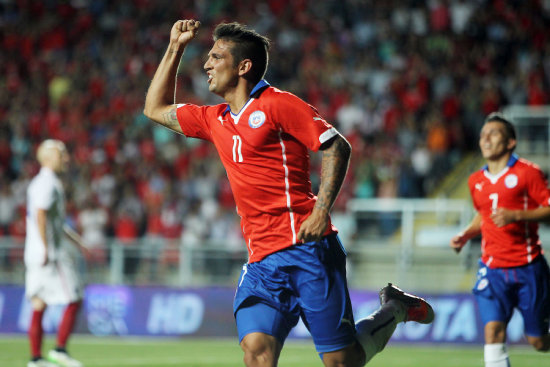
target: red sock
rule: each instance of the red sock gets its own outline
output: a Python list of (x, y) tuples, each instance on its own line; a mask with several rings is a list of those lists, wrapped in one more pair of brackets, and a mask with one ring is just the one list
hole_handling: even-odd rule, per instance
[(77, 314), (79, 310), (81, 305), (81, 301), (77, 301), (69, 304), (66, 308), (61, 322), (59, 326), (57, 338), (57, 348), (65, 348), (69, 337), (72, 331), (76, 321)]
[(45, 310), (33, 310), (31, 321), (28, 331), (28, 335), (30, 344), (31, 354), (33, 358), (41, 357), (41, 350), (43, 335), (43, 330), (42, 323), (43, 315)]

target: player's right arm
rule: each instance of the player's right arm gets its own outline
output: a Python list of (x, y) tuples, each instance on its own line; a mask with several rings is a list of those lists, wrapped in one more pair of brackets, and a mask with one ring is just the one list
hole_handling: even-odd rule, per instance
[(39, 209), (41, 208), (37, 209), (37, 223), (39, 235), (45, 248), (44, 255), (45, 253), (44, 258), (42, 264), (43, 266), (47, 265), (48, 261), (48, 245), (46, 232), (47, 220), (47, 211), (44, 209)]
[(481, 216), (478, 212), (468, 226), (462, 231), (451, 239), (449, 244), (451, 248), (453, 248), (457, 253), (461, 251), (462, 247), (471, 239), (480, 235), (481, 233)]
[(178, 122), (176, 111), (177, 107), (174, 103), (176, 73), (182, 55), (186, 46), (195, 36), (200, 26), (200, 22), (193, 20), (178, 20), (171, 29), (169, 45), (155, 73), (147, 93), (145, 102), (144, 113), (150, 119), (166, 127), (182, 134), (182, 130)]

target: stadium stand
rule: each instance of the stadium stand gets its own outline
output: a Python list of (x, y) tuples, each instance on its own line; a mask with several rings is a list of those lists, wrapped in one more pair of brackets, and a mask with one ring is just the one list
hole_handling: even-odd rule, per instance
[[(21, 238), (24, 234), (25, 188), (38, 166), (33, 157), (37, 144), (45, 138), (63, 139), (74, 156), (69, 175), (72, 181), (67, 196), (72, 225), (92, 237), (99, 263), (108, 263), (107, 238), (142, 249), (155, 237), (198, 245), (224, 236), (230, 248), (239, 247), (239, 224), (232, 210), (234, 205), (224, 171), (210, 145), (175, 135), (151, 123), (142, 114), (144, 94), (164, 48), (170, 25), (178, 18), (197, 18), (204, 24), (198, 42), (188, 49), (180, 67), (187, 77), (186, 101), (200, 103), (216, 103), (220, 100), (208, 93), (201, 61), (211, 45), (208, 30), (221, 21), (240, 21), (267, 34), (273, 41), (270, 69), (267, 78), (270, 83), (303, 97), (344, 133), (354, 147), (351, 169), (334, 211), (344, 213), (349, 200), (357, 198), (425, 198), (435, 194), (451, 168), (476, 151), (478, 130), (485, 114), (508, 105), (540, 106), (550, 103), (549, 1), (456, 0), (440, 1), (357, 1), (267, 0), (251, 6), (242, 0), (190, 1), (122, 1), (86, 0), (12, 1), (0, 1), (0, 122), (0, 235)], [(161, 263), (173, 265), (179, 255), (171, 248), (161, 253)], [(14, 267), (20, 252), (13, 250), (2, 262)], [(313, 185), (318, 184), (318, 175), (312, 176)]]

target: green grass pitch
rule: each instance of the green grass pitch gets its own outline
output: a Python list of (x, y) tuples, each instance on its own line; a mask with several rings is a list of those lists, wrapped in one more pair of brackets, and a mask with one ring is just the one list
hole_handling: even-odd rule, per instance
[[(97, 337), (74, 335), (69, 344), (71, 353), (88, 367), (123, 367), (127, 366), (156, 367), (182, 366), (191, 367), (211, 367), (242, 366), (242, 352), (234, 339), (154, 339)], [(383, 352), (376, 356), (367, 366), (372, 367), (444, 367), (457, 367), (478, 366), (483, 367), (482, 346), (461, 347), (463, 346), (436, 345), (408, 346), (390, 343)], [(281, 356), (279, 366), (313, 367), (322, 365), (310, 341), (287, 341)], [(0, 366), (25, 366), (28, 359), (28, 343), (25, 336), (0, 336)], [(521, 367), (550, 366), (550, 355), (536, 352), (527, 346), (512, 346), (509, 348), (512, 367)], [(56, 342), (50, 334), (46, 339), (43, 348), (45, 352)]]

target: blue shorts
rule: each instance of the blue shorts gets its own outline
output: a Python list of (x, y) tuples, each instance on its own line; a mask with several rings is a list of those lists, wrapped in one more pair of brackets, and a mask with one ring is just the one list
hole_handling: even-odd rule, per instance
[(513, 313), (514, 308), (518, 309), (522, 315), (526, 335), (536, 337), (548, 334), (550, 313), (550, 271), (544, 256), (540, 255), (535, 261), (530, 264), (519, 267), (490, 269), (480, 259), (476, 285), (472, 291), (476, 297), (482, 321), (484, 325), (491, 321), (500, 321), (508, 323)]
[(234, 302), (234, 310), (240, 342), (248, 333), (259, 332), (274, 336), (283, 344), (290, 331), (297, 323), (300, 316), (310, 332), (318, 352), (322, 353), (339, 350), (353, 344), (355, 340), (355, 328), (350, 298), (347, 286), (345, 264), (346, 254), (337, 235), (325, 236), (321, 241), (295, 245), (270, 255), (258, 262), (250, 263), (243, 266)]

